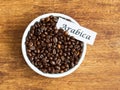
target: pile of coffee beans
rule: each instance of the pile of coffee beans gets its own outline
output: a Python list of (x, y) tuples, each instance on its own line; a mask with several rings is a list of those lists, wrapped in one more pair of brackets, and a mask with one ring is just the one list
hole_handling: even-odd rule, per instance
[(75, 38), (68, 35), (67, 32), (61, 29), (57, 29), (56, 27), (56, 23), (57, 23), (59, 17), (53, 16), (49, 16), (49, 17), (41, 19), (40, 21), (35, 23), (31, 28), (26, 38), (26, 43), (25, 41), (27, 55), (32, 64), (34, 65), (40, 70), (45, 73), (62, 73), (67, 71), (74, 67), (76, 65), (77, 65), (81, 56), (82, 51), (83, 47), (83, 42), (76, 40)]

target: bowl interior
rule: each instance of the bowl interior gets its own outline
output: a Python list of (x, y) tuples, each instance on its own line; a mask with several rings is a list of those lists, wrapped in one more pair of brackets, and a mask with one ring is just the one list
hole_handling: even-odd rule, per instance
[(65, 76), (71, 73), (77, 69), (79, 67), (83, 60), (86, 52), (86, 43), (83, 43), (83, 51), (80, 59), (79, 60), (78, 64), (71, 69), (66, 72), (62, 73), (54, 74), (44, 73), (41, 71), (31, 63), (27, 55), (25, 42), (26, 40), (27, 35), (32, 25), (34, 25), (37, 20), (39, 23), (40, 19), (45, 18), (51, 15), (56, 16), (58, 16), (59, 18), (59, 16), (70, 20), (76, 24), (80, 25), (74, 20), (74, 19), (66, 15), (58, 13), (48, 13), (50, 14), (45, 14), (38, 17), (33, 20), (27, 27), (24, 32), (22, 39), (22, 53), (25, 60), (29, 67), (37, 73), (43, 76), (51, 78), (56, 78)]

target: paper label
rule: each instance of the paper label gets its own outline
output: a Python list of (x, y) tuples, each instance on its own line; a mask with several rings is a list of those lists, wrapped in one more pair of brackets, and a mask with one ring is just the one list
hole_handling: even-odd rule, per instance
[(97, 33), (93, 31), (81, 26), (74, 23), (61, 18), (59, 18), (56, 26), (57, 26), (58, 29), (62, 28), (62, 29), (66, 31), (67, 30), (69, 35), (74, 37), (76, 39), (84, 42), (85, 43), (92, 45), (93, 45), (94, 42), (96, 37)]

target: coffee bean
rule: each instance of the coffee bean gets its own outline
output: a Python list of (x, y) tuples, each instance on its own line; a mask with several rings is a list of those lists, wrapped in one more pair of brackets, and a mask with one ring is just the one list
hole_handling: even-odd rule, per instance
[(69, 48), (73, 48), (73, 45), (70, 45)]
[(39, 58), (41, 58), (41, 60), (44, 56), (41, 54)]
[(48, 47), (51, 47), (52, 45), (52, 43), (50, 43), (49, 42)]
[(49, 17), (44, 20), (47, 22), (51, 21), (50, 20), (50, 17)]
[(41, 69), (42, 72), (47, 73), (47, 69)]
[(64, 71), (65, 70), (60, 70), (60, 73), (63, 73)]
[(59, 73), (59, 70), (55, 70), (55, 73)]
[(65, 57), (63, 56), (61, 56), (61, 60), (64, 61), (65, 59)]
[(58, 70), (62, 69), (58, 66), (56, 66), (54, 67)]
[(51, 67), (51, 73), (55, 73), (55, 71), (54, 67)]
[(33, 55), (32, 57), (29, 57), (32, 62), (34, 59)]
[(29, 49), (27, 49), (27, 53), (30, 53), (32, 51)]
[(70, 56), (68, 56), (67, 59), (70, 59)]
[(61, 47), (61, 45), (59, 43), (58, 46), (59, 50)]
[(31, 53), (33, 57), (34, 56), (37, 55), (33, 52)]
[(66, 68), (65, 67), (64, 72), (68, 71), (68, 68)]
[(72, 61), (70, 65), (72, 67), (74, 67), (74, 63)]
[(34, 46), (30, 46), (30, 50), (35, 50), (35, 47)]
[(43, 62), (45, 65), (47, 61), (46, 58), (47, 57), (43, 58), (42, 62)]
[(48, 32), (44, 32), (45, 35), (48, 35)]
[(61, 65), (61, 59), (57, 59), (56, 62), (57, 65)]
[(39, 59), (37, 58), (39, 57), (35, 56), (35, 60)]
[[(55, 57), (54, 60), (55, 62), (57, 59), (57, 57)], [(50, 59), (53, 60), (53, 58)], [(51, 56), (53, 57), (52, 54)]]
[(35, 26), (33, 26), (32, 25), (31, 30), (35, 30)]
[(51, 65), (55, 65), (55, 61), (50, 61)]
[(56, 54), (56, 50), (54, 48), (53, 50), (53, 54)]
[(55, 42), (56, 44), (58, 40), (55, 36), (53, 39), (54, 44)]
[(48, 71), (50, 74), (52, 70), (51, 67), (48, 67)]
[(65, 69), (65, 66), (61, 66), (61, 69)]
[(37, 41), (37, 45), (40, 45), (40, 41)]
[(30, 58), (32, 55), (31, 53), (27, 53)]
[(64, 52), (64, 56), (67, 56), (66, 52), (65, 54)]
[(64, 65), (66, 66), (64, 67), (69, 68), (69, 65), (67, 64)]
[(77, 59), (74, 63), (76, 66), (78, 63)]
[(30, 30), (27, 35), (25, 44), (26, 46), (26, 51), (27, 55), (30, 60), (31, 63), (40, 70), (45, 73), (61, 73), (66, 72), (72, 68), (76, 65), (78, 64), (80, 58), (83, 51), (83, 44), (82, 42), (75, 39), (75, 38), (68, 35), (68, 31), (64, 31), (63, 29), (57, 29), (56, 24), (58, 20), (59, 17), (54, 16), (50, 16), (45, 18), (44, 18), (37, 22), (32, 26), (31, 26)]
[(59, 33), (58, 32), (57, 28), (56, 30), (55, 28), (55, 34)]
[(60, 55), (57, 53), (56, 56), (57, 57)]
[(30, 62), (34, 65), (36, 63), (33, 61)]
[(35, 62), (34, 65), (37, 66), (38, 66), (37, 62)]
[(33, 46), (33, 42), (29, 42), (29, 46)]

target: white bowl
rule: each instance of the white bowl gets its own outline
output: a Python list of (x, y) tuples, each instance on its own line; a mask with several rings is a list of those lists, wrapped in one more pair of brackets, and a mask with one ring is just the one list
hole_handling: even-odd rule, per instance
[(66, 72), (55, 74), (44, 73), (41, 71), (31, 63), (27, 55), (25, 42), (26, 40), (27, 35), (32, 25), (34, 25), (37, 20), (39, 23), (40, 19), (45, 18), (51, 15), (55, 16), (59, 16), (70, 20), (76, 24), (80, 25), (74, 20), (74, 19), (66, 15), (58, 13), (49, 13), (47, 14), (41, 15), (34, 19), (27, 27), (24, 32), (22, 39), (22, 45), (21, 43), (22, 47), (22, 53), (25, 60), (29, 67), (37, 73), (43, 76), (51, 78), (56, 78), (65, 76), (71, 74), (73, 72), (79, 67), (83, 60), (85, 56), (86, 50), (86, 43), (83, 43), (83, 51), (80, 59), (77, 65), (75, 66), (71, 69)]

